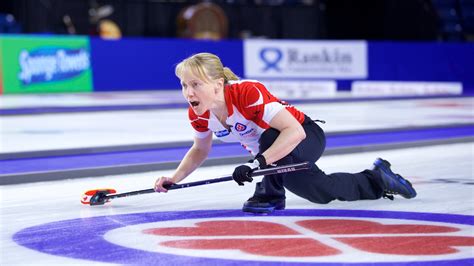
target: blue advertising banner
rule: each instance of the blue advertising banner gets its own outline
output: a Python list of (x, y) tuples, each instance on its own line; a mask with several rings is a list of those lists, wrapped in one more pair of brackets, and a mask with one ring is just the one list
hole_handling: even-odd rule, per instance
[(116, 41), (93, 38), (91, 41), (93, 62), (94, 82), (94, 91), (128, 90), (159, 90), (180, 89), (179, 82), (174, 73), (174, 67), (183, 59), (194, 54), (202, 52), (209, 52), (218, 55), (221, 59), (224, 65), (230, 68), (239, 76), (243, 76), (243, 45), (241, 41), (205, 41), (189, 40), (167, 39), (124, 39)]
[(379, 42), (369, 42), (369, 80), (416, 81), (463, 82), (463, 87), (467, 90), (474, 91), (474, 43), (433, 43), (427, 42), (423, 43)]
[(474, 76), (472, 72), (474, 68), (474, 45), (470, 43), (396, 42), (337, 41), (303, 40), (244, 40), (244, 69), (246, 78), (265, 79), (272, 79), (276, 82), (287, 80), (333, 80), (337, 81), (338, 90), (349, 90), (352, 86), (354, 81), (393, 81), (408, 82), (412, 81), (434, 83), (458, 83), (467, 90), (474, 91)]
[(229, 67), (242, 78), (255, 78), (266, 81), (279, 82), (287, 80), (292, 82), (337, 81), (337, 90), (349, 90), (355, 81), (445, 82), (459, 84), (463, 93), (474, 93), (474, 76), (471, 71), (474, 67), (474, 45), (469, 43), (395, 42), (333, 41), (254, 40), (214, 41), (206, 41), (175, 39), (134, 39), (126, 38), (116, 41), (93, 38), (91, 42), (92, 65), (94, 86), (95, 91), (132, 90), (162, 90), (179, 89), (179, 82), (174, 73), (174, 66), (183, 59), (193, 54), (201, 52), (209, 52), (217, 54), (222, 60), (224, 65)]

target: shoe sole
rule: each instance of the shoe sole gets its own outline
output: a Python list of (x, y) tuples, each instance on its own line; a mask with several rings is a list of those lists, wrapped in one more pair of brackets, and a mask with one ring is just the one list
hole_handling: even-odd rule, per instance
[(267, 214), (271, 213), (275, 210), (284, 210), (285, 208), (284, 206), (272, 207), (252, 207), (244, 206), (242, 209), (243, 212), (253, 213), (260, 214)]
[(372, 169), (376, 170), (382, 167), (384, 167), (389, 171), (388, 176), (392, 177), (391, 176), (391, 174), (398, 176), (398, 180), (394, 180), (397, 182), (401, 184), (400, 179), (405, 181), (408, 186), (408, 190), (410, 190), (410, 194), (413, 196), (407, 196), (402, 194), (398, 194), (407, 199), (410, 199), (416, 197), (417, 194), (411, 183), (411, 182), (397, 174), (393, 173), (390, 168), (391, 166), (391, 164), (387, 161), (383, 159), (379, 158), (378, 157), (374, 163), (374, 166), (376, 166)]

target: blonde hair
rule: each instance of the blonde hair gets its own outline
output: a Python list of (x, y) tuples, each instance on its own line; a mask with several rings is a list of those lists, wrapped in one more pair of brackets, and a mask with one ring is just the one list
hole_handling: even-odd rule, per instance
[(175, 71), (175, 75), (180, 79), (185, 71), (190, 71), (194, 74), (206, 81), (215, 80), (223, 77), (225, 84), (232, 80), (239, 80), (238, 76), (233, 73), (228, 67), (224, 67), (219, 57), (213, 54), (209, 53), (198, 53), (187, 58), (182, 61), (176, 66)]

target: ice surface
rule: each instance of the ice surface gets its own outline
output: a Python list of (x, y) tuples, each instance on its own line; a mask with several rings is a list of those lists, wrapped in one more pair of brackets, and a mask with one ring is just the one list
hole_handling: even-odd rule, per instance
[[(23, 247), (12, 240), (13, 235), (22, 229), (47, 223), (72, 219), (108, 216), (113, 220), (115, 215), (125, 214), (182, 211), (229, 210), (240, 210), (243, 202), (253, 194), (254, 184), (248, 184), (241, 188), (232, 182), (228, 182), (177, 190), (164, 194), (151, 194), (115, 199), (106, 205), (93, 207), (80, 204), (80, 197), (86, 190), (98, 188), (114, 188), (119, 192), (151, 188), (156, 178), (162, 175), (170, 175), (171, 171), (88, 178), (5, 186), (0, 186), (0, 224), (1, 228), (0, 265), (62, 265), (107, 264), (98, 262), (51, 255)], [(410, 200), (397, 197), (395, 201), (386, 200), (347, 202), (334, 201), (326, 205), (313, 204), (288, 192), (287, 197), (287, 209), (374, 210), (467, 215), (474, 216), (474, 143), (463, 143), (415, 148), (330, 156), (323, 156), (317, 164), (327, 173), (336, 172), (357, 172), (370, 167), (375, 158), (380, 157), (387, 159), (392, 163), (392, 169), (411, 180), (418, 193), (417, 198)], [(1, 129), (1, 153), (9, 152), (57, 149), (188, 140), (192, 139), (191, 130), (186, 120), (185, 109), (169, 110), (110, 112), (0, 117)], [(297, 106), (315, 118), (329, 121), (324, 127), (328, 131), (333, 131), (400, 127), (462, 123), (473, 123), (473, 99), (426, 99), (428, 100), (383, 101), (331, 104), (303, 104)], [(224, 166), (201, 167), (183, 182), (189, 182), (231, 174), (235, 165)], [(196, 250), (190, 253), (197, 258), (209, 251)], [(122, 227), (122, 233), (134, 234), (133, 227)], [(267, 221), (279, 221), (279, 217), (267, 216), (260, 219)], [(467, 225), (468, 235), (474, 236), (473, 228)], [(473, 247), (459, 247), (466, 250), (472, 254)], [(42, 239), (42, 234), (38, 231), (37, 238)], [(106, 239), (112, 240), (116, 235)]]

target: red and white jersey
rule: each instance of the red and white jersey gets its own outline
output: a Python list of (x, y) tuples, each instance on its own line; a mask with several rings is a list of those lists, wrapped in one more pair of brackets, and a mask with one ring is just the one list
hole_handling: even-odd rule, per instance
[(259, 150), (259, 146), (258, 142), (261, 135), (266, 129), (270, 128), (269, 123), (279, 111), (285, 108), (302, 124), (305, 118), (303, 113), (285, 102), (280, 100), (274, 96), (266, 89), (264, 85), (256, 81), (250, 80), (231, 81), (224, 89), (224, 94), (227, 107), (228, 115), (226, 123), (231, 130), (227, 130), (213, 113), (208, 110), (203, 115), (197, 116), (190, 106), (188, 113), (191, 124), (194, 129), (197, 138), (203, 138), (212, 133), (220, 140), (227, 142), (239, 142), (250, 152), (255, 156)]

